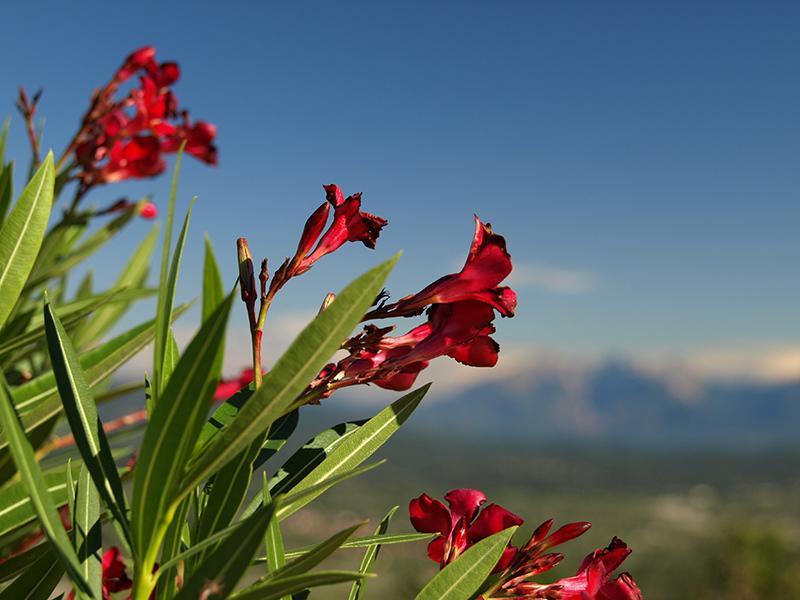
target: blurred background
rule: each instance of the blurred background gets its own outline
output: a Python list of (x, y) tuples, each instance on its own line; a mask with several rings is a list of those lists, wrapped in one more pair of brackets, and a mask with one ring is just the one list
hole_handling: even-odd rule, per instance
[[(558, 575), (574, 572), (583, 554), (619, 535), (635, 549), (627, 563), (648, 598), (800, 598), (800, 282), (795, 269), (800, 251), (800, 37), (796, 36), (800, 5), (793, 2), (456, 2), (219, 3), (23, 4), (4, 7), (0, 117), (11, 114), (18, 85), (44, 90), (39, 113), (45, 120), (43, 145), (61, 151), (75, 130), (93, 89), (105, 83), (130, 51), (148, 43), (157, 47), (159, 60), (177, 60), (183, 72), (175, 94), (194, 116), (218, 125), (219, 167), (184, 160), (178, 211), (198, 194), (179, 292), (182, 301), (199, 295), (203, 231), (209, 233), (230, 285), (236, 280), (235, 238), (246, 236), (256, 256), (268, 256), (273, 266), (294, 251), (304, 220), (324, 198), (322, 184), (339, 183), (346, 193), (364, 192), (364, 209), (389, 219), (375, 252), (352, 244), (282, 291), (268, 322), (267, 359), (271, 362), (314, 314), (323, 295), (400, 248), (405, 253), (388, 286), (395, 298), (412, 292), (462, 265), (471, 238), (473, 212), (505, 236), (515, 264), (510, 283), (520, 295), (517, 316), (497, 323), (502, 358), (495, 369), (474, 369), (441, 359), (419, 379), (436, 381), (426, 402), (384, 452), (390, 464), (344, 486), (289, 522), (298, 544), (360, 517), (379, 519), (388, 508), (425, 492), (439, 497), (453, 487), (476, 487), (526, 519), (526, 529), (544, 520), (591, 520), (595, 527), (571, 547)], [(423, 545), (385, 547), (377, 567), (385, 575), (371, 584), (386, 597), (408, 598), (437, 567), (425, 559)], [(371, 389), (334, 397), (302, 415), (303, 439), (342, 419), (367, 417), (397, 394)], [(111, 284), (123, 259), (147, 230), (145, 222), (128, 230), (91, 264), (99, 286)], [(106, 187), (90, 197), (99, 205), (148, 194), (163, 208), (170, 184), (163, 178)], [(232, 327), (225, 367), (232, 376), (250, 360), (243, 309)], [(28, 160), (24, 127), (14, 115), (7, 154)], [(188, 340), (199, 316), (190, 312), (177, 327), (178, 338)], [(136, 380), (151, 361), (144, 355), (126, 374)], [(144, 302), (131, 315), (132, 322), (153, 310)], [(404, 518), (397, 518), (395, 530), (410, 530)]]

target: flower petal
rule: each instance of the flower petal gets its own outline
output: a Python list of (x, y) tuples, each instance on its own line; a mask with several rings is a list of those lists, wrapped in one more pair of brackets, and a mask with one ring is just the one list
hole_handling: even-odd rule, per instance
[(499, 532), (509, 527), (521, 525), (524, 522), (522, 518), (502, 507), (496, 504), (490, 504), (483, 509), (470, 527), (468, 532), (469, 542), (474, 543), (491, 535)]
[(411, 523), (417, 531), (425, 533), (438, 533), (445, 536), (449, 535), (452, 527), (450, 512), (443, 503), (423, 493), (422, 495), (411, 500), (409, 506), (409, 511)]

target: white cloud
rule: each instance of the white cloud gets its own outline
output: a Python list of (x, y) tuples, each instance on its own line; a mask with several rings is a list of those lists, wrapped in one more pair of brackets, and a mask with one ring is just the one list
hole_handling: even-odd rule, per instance
[(583, 271), (558, 268), (536, 263), (515, 265), (508, 281), (512, 287), (537, 287), (552, 293), (569, 294), (577, 294), (589, 292), (594, 286), (593, 278), (587, 273)]

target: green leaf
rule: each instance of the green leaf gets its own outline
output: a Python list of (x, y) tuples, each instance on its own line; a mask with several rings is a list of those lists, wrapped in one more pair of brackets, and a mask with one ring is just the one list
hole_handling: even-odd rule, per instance
[(172, 261), (172, 267), (168, 270), (170, 260), (171, 242), (178, 183), (183, 155), (183, 144), (177, 156), (174, 168), (168, 206), (164, 239), (162, 249), (162, 256), (159, 281), (159, 291), (156, 316), (156, 335), (154, 351), (153, 398), (156, 399), (167, 383), (160, 381), (167, 341), (168, 329), (171, 322), (171, 314), (180, 263), (186, 234), (194, 200), (191, 203), (186, 215), (182, 235), (183, 241), (179, 239)]
[(213, 310), (223, 302), (225, 297), (225, 290), (220, 270), (214, 254), (209, 235), (205, 235), (205, 251), (203, 269), (203, 292), (202, 315), (204, 321), (213, 311)]
[[(356, 467), (378, 450), (400, 427), (419, 404), (431, 385), (427, 384), (395, 401), (346, 438), (317, 466), (296, 485), (292, 488), (295, 493), (302, 492), (332, 477)], [(296, 503), (293, 508), (295, 512), (320, 494), (311, 495), (302, 503)]]
[(102, 578), (102, 567), (100, 558), (102, 542), (102, 536), (100, 516), (100, 499), (98, 493), (88, 469), (84, 463), (81, 467), (76, 492), (73, 525), (73, 533), (83, 576), (92, 588), (92, 594), (94, 598), (102, 598), (103, 593)]
[[(161, 570), (166, 570), (211, 547), (232, 536), (235, 537), (245, 521), (243, 520), (193, 545), (179, 555), (161, 565)], [(281, 504), (276, 513), (277, 520), (282, 520), (281, 512), (287, 504), (290, 510), (293, 502), (302, 501), (308, 494), (315, 493), (320, 489), (326, 489), (339, 482), (371, 470), (381, 465), (384, 461), (358, 468), (326, 481), (319, 485), (300, 493), (276, 498)], [(261, 507), (256, 507), (257, 511)]]
[[(134, 300), (152, 295), (154, 291), (145, 289), (135, 290), (120, 289), (107, 292), (97, 296), (74, 301), (58, 308), (57, 313), (65, 327), (71, 328), (83, 320), (87, 316), (97, 309), (105, 305), (120, 302), (128, 304)], [(27, 331), (3, 342), (0, 346), (0, 357), (42, 341), (45, 335), (43, 319), (35, 317), (30, 320)]]
[(77, 446), (85, 464), (99, 493), (124, 531), (128, 533), (125, 496), (115, 463), (108, 446), (102, 424), (98, 416), (93, 397), (73, 346), (62, 325), (53, 312), (50, 304), (45, 304), (45, 325), (47, 330), (48, 350), (64, 410)]
[(3, 121), (2, 127), (0, 129), (0, 169), (1, 169), (5, 159), (5, 149), (7, 138), (8, 131), (10, 124), (10, 118), (6, 117)]
[[(17, 480), (4, 485), (0, 490), (0, 540), (8, 534), (34, 521), (36, 516), (32, 500), (27, 491), (24, 482)], [(68, 500), (68, 487), (66, 481), (66, 465), (44, 474), (46, 489), (54, 506), (63, 506)]]
[[(151, 257), (157, 240), (158, 224), (156, 224), (134, 252), (113, 287), (117, 289), (136, 289), (144, 286), (148, 274)], [(92, 342), (101, 338), (110, 328), (114, 326), (130, 307), (133, 302), (120, 302), (97, 310), (90, 320), (76, 332), (75, 345), (80, 348), (86, 346)]]
[[(325, 459), (335, 447), (364, 424), (367, 420), (340, 423), (319, 433), (301, 447), (287, 460), (270, 480), (270, 494), (275, 495), (287, 492)], [(255, 497), (243, 512), (244, 516), (251, 514), (259, 505), (261, 501), (260, 497)], [(282, 420), (296, 413), (298, 409), (275, 422), (272, 427), (278, 426)]]
[(180, 359), (162, 395), (163, 402), (156, 402), (143, 440), (140, 455), (135, 472), (132, 517), (135, 546), (142, 555), (156, 551), (177, 506), (175, 488), (204, 421), (216, 387), (218, 375), (213, 372), (216, 365), (221, 364), (220, 341), (225, 336), (225, 329), (233, 298), (232, 292), (223, 304), (204, 322)]
[[(51, 279), (69, 271), (99, 250), (130, 222), (138, 213), (139, 209), (138, 205), (132, 205), (92, 234), (79, 246), (71, 250), (74, 240), (68, 237), (74, 233), (82, 233), (83, 226), (66, 228), (67, 235), (66, 244), (56, 244), (48, 255), (39, 260), (25, 285), (25, 289), (32, 289)], [(70, 249), (69, 253), (63, 254), (64, 249)]]
[[(369, 572), (378, 556), (381, 546), (378, 542), (370, 545), (367, 549), (362, 560), (359, 571), (365, 575)], [(395, 505), (385, 516), (375, 531), (376, 536), (385, 534), (392, 518), (399, 507)], [(359, 600), (363, 595), (366, 579), (354, 582), (349, 595), (349, 600)]]
[(11, 313), (24, 287), (32, 268), (41, 244), (52, 207), (54, 178), (52, 153), (48, 153), (46, 158), (22, 193), (7, 219), (0, 230), (0, 328), (4, 324)]
[(243, 522), (238, 535), (229, 537), (203, 560), (179, 593), (176, 600), (193, 600), (199, 597), (208, 598), (227, 598), (250, 565), (251, 560), (261, 544), (267, 527), (275, 512), (276, 503), (272, 501)]
[[(344, 549), (353, 549), (368, 548), (374, 545), (387, 545), (416, 542), (421, 541), (429, 541), (437, 534), (406, 533), (408, 534), (382, 535), (371, 535), (353, 539), (346, 542), (340, 547)], [(286, 551), (286, 558), (294, 558), (302, 555), (311, 550), (312, 546), (306, 546), (297, 549)], [(258, 562), (263, 562), (260, 558)]]
[(0, 374), (0, 423), (9, 442), (9, 447), (18, 471), (28, 493), (42, 529), (53, 545), (57, 555), (70, 577), (80, 590), (91, 595), (91, 588), (82, 575), (77, 557), (48, 492), (45, 479), (37, 463), (33, 449), (26, 437), (13, 406), (4, 377)]
[(432, 578), (416, 597), (416, 600), (468, 600), (478, 591), (499, 560), (517, 528), (511, 527), (475, 543), (453, 562), (447, 566)]
[(187, 496), (180, 504), (176, 511), (175, 515), (166, 532), (160, 558), (161, 564), (159, 571), (159, 581), (156, 592), (157, 600), (172, 600), (177, 593), (176, 577), (177, 573), (177, 561), (174, 566), (166, 565), (180, 554), (182, 532), (186, 522), (192, 498)]
[(307, 326), (265, 377), (262, 385), (241, 408), (233, 422), (196, 455), (180, 487), (180, 496), (202, 481), (239, 453), (281, 416), (288, 411), (298, 396), (326, 363), (362, 318), (368, 307), (372, 305), (388, 274), (399, 257), (395, 257), (367, 272), (346, 287), (328, 309), (319, 314), (312, 323)]
[(0, 565), (0, 583), (3, 583), (18, 576), (25, 571), (33, 564), (45, 555), (49, 555), (49, 561), (59, 564), (53, 553), (52, 555), (50, 543), (46, 542), (38, 545), (22, 553), (7, 557)]
[[(274, 514), (268, 525), (264, 538), (268, 573), (274, 573), (283, 567), (285, 563), (285, 548), (282, 534), (278, 520)], [(267, 476), (265, 472), (263, 475), (262, 496), (262, 504), (266, 506), (270, 504), (272, 500), (267, 483)]]
[(330, 571), (320, 571), (313, 573), (307, 573), (290, 577), (272, 580), (255, 584), (231, 596), (231, 600), (275, 600), (294, 593), (313, 588), (324, 586), (350, 582), (365, 578), (363, 574), (357, 572), (332, 570)]
[[(0, 592), (0, 600), (48, 600), (60, 581), (64, 572), (64, 568), (53, 553), (49, 551), (44, 553), (23, 573), (13, 582)], [(49, 549), (49, 544), (44, 547)]]
[(341, 547), (343, 543), (353, 535), (364, 523), (360, 523), (338, 532), (315, 546), (307, 553), (295, 559), (288, 563), (282, 568), (271, 575), (269, 579), (281, 579), (308, 572), (315, 567)]
[(4, 222), (10, 205), (13, 194), (13, 162), (3, 167), (2, 159), (0, 161), (0, 225)]
[[(94, 386), (103, 381), (151, 342), (154, 334), (154, 319), (140, 325), (120, 335), (99, 347), (82, 355), (79, 359), (82, 368), (85, 372), (88, 385)], [(57, 393), (54, 373), (48, 372), (14, 389), (12, 393), (16, 407), (28, 432), (46, 422), (61, 411), (62, 405)], [(0, 437), (0, 449), (7, 447), (7, 441)], [(176, 316), (184, 312), (189, 306), (182, 306), (176, 312)]]

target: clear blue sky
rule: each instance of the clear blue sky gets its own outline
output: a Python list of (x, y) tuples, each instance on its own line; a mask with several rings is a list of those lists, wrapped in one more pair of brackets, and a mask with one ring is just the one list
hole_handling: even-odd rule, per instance
[[(181, 186), (181, 208), (199, 194), (180, 296), (187, 298), (198, 293), (203, 231), (210, 232), (231, 283), (235, 273), (234, 240), (246, 235), (256, 254), (270, 256), (275, 265), (294, 248), (305, 217), (323, 200), (322, 183), (337, 182), (348, 192), (363, 191), (366, 209), (390, 220), (376, 253), (352, 245), (287, 290), (281, 310), (313, 310), (322, 295), (401, 247), (406, 253), (388, 288), (399, 296), (459, 267), (468, 247), (474, 211), (505, 235), (519, 271), (519, 317), (502, 325), (499, 339), (571, 350), (633, 353), (654, 348), (689, 350), (700, 346), (799, 341), (800, 280), (796, 271), (800, 247), (800, 4), (772, 2), (486, 2), (110, 3), (14, 3), (4, 8), (0, 53), (3, 59), (0, 114), (12, 114), (16, 85), (46, 88), (40, 113), (46, 118), (45, 144), (62, 150), (95, 86), (104, 82), (130, 50), (147, 43), (157, 46), (159, 58), (178, 60), (184, 73), (175, 93), (195, 116), (218, 124), (221, 166), (212, 169), (188, 159)], [(133, 185), (108, 187), (92, 197), (102, 205), (122, 193), (152, 193), (163, 207), (168, 177)], [(109, 280), (121, 257), (146, 230), (142, 222), (94, 263)], [(26, 150), (20, 121), (15, 119), (11, 152), (19, 156)]]

